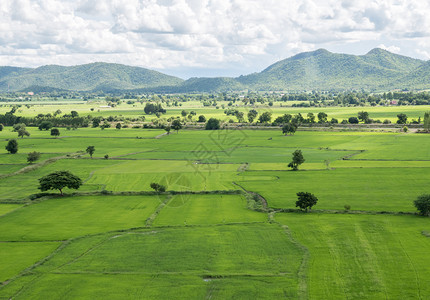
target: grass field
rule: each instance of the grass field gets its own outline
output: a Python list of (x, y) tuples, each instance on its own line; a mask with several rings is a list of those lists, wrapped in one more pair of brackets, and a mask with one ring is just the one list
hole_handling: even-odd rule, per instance
[[(164, 131), (143, 129), (104, 129), (91, 128), (63, 131), (60, 138), (51, 138), (48, 132), (30, 128), (31, 136), (19, 140), (19, 154), (0, 154), (0, 261), (5, 261), (0, 268), (0, 299), (94, 299), (103, 298), (116, 299), (133, 298), (156, 299), (280, 299), (430, 299), (428, 256), (430, 245), (430, 219), (414, 215), (413, 200), (422, 193), (429, 193), (430, 167), (430, 140), (427, 135), (372, 132), (298, 132), (293, 136), (283, 136), (280, 130), (183, 130), (156, 138)], [(30, 195), (38, 193), (38, 178), (57, 170), (68, 170), (82, 178), (83, 184), (78, 191), (65, 189), (66, 195), (29, 200)], [(277, 209), (295, 209), (296, 193), (301, 191), (313, 192), (320, 200), (310, 213), (281, 213)], [(306, 162), (295, 173), (287, 167), (296, 148), (302, 150)], [(42, 151), (42, 158), (28, 171), (19, 171), (27, 165), (26, 156), (29, 151)], [(382, 108), (368, 108), (370, 114), (392, 115), (404, 107)], [(165, 185), (168, 193), (148, 196), (152, 181)], [(333, 114), (348, 115), (356, 108), (323, 108)], [(17, 136), (7, 128), (0, 133), (4, 140)], [(124, 106), (124, 114), (140, 114), (138, 108)], [(417, 114), (422, 107), (405, 107), (407, 115)], [(92, 159), (84, 151), (90, 144), (96, 149)], [(297, 109), (275, 107), (276, 113)], [(350, 213), (344, 212), (344, 205), (351, 205)], [(64, 158), (54, 161), (45, 160), (60, 156)], [(83, 113), (86, 103), (76, 109)], [(31, 107), (37, 111), (47, 107)]]

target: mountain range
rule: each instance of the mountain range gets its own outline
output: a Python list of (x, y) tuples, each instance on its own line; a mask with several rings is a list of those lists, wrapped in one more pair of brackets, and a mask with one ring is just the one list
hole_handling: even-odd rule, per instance
[(38, 68), (0, 67), (0, 91), (32, 91), (37, 92), (62, 90), (94, 92), (92, 91), (118, 92), (122, 91), (178, 93), (185, 92), (221, 92), (246, 90), (263, 91), (282, 91), (289, 90), (300, 91), (309, 90), (331, 91), (354, 90), (381, 91), (400, 89), (416, 90), (430, 88), (430, 61), (426, 61), (395, 54), (376, 47), (365, 55), (353, 55), (332, 53), (323, 49), (301, 53), (273, 64), (261, 72), (237, 77), (192, 78), (185, 80), (148, 69), (117, 64), (105, 63), (94, 63), (69, 67), (54, 65), (43, 66)]

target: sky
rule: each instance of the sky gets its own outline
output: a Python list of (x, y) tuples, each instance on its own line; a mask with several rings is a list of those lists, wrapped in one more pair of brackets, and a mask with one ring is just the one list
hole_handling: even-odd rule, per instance
[(185, 79), (193, 77), (239, 76), (261, 71), (275, 62), (292, 56), (298, 53), (323, 48), (332, 52), (362, 55), (377, 47), (399, 54), (426, 60), (430, 60), (430, 1), (422, 0), (195, 0), (0, 0), (0, 66), (35, 67), (52, 64), (69, 66), (97, 62), (117, 63), (148, 68)]

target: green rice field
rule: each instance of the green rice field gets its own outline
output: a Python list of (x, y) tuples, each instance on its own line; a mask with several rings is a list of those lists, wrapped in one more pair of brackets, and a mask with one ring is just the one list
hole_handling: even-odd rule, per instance
[[(279, 128), (260, 130), (182, 130), (162, 135), (165, 130), (124, 128), (120, 130), (92, 128), (62, 129), (60, 137), (52, 138), (48, 132), (29, 127), (30, 136), (18, 139), (19, 149), (17, 154), (0, 153), (0, 299), (430, 299), (430, 255), (430, 219), (416, 214), (413, 202), (420, 194), (430, 193), (430, 138), (427, 134), (361, 131), (298, 131), (292, 136), (284, 136)], [(65, 189), (62, 197), (56, 189), (40, 196), (38, 178), (58, 170), (67, 170), (80, 177), (83, 183), (79, 190)], [(423, 107), (367, 108), (371, 117), (394, 119), (399, 111), (418, 117)], [(318, 202), (309, 213), (298, 211), (295, 205), (297, 192), (310, 192), (318, 197)], [(329, 117), (346, 118), (362, 108), (324, 108)], [(22, 107), (20, 114), (31, 115), (58, 109), (55, 105)], [(296, 172), (288, 167), (293, 151), (302, 150), (305, 161)], [(319, 112), (318, 108), (275, 107), (276, 113)], [(139, 116), (139, 108), (122, 104), (115, 113)], [(7, 126), (0, 134), (1, 143), (5, 146), (8, 139), (17, 137)], [(42, 157), (29, 167), (27, 153), (39, 151)], [(93, 103), (75, 105), (80, 114), (90, 113)], [(166, 192), (156, 193), (149, 186), (154, 182), (166, 186)], [(109, 115), (107, 109), (96, 108), (92, 115)], [(92, 159), (84, 150), (91, 145), (96, 148)], [(217, 111), (210, 109), (213, 115), (220, 117)], [(62, 111), (75, 107), (64, 105)]]

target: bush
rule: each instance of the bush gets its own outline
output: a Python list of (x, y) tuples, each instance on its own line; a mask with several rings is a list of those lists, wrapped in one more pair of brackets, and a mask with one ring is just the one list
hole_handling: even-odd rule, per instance
[(423, 194), (419, 196), (418, 197), (414, 202), (414, 205), (418, 210), (420, 214), (420, 215), (427, 216), (430, 214), (430, 194)]

